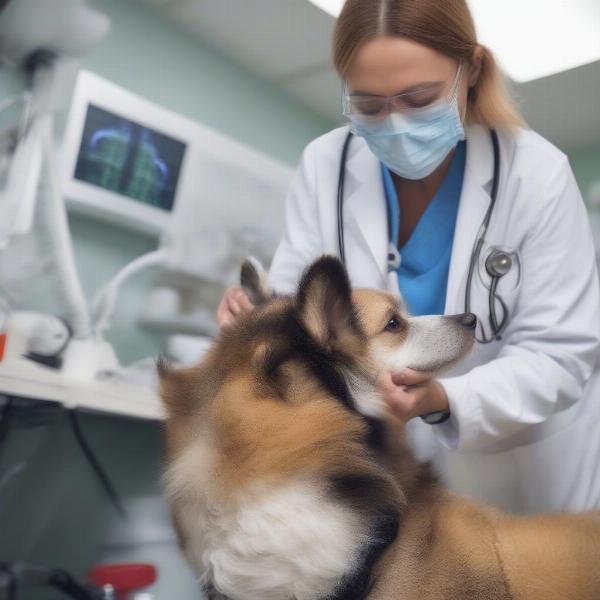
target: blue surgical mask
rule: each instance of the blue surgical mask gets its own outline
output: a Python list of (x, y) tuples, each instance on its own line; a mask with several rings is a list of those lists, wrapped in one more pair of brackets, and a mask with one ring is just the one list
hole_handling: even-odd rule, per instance
[(379, 121), (367, 122), (354, 115), (349, 115), (352, 131), (356, 134), (364, 138), (374, 155), (392, 171), (403, 178), (414, 180), (422, 179), (434, 172), (461, 140), (466, 138), (458, 106), (458, 92), (462, 68), (462, 63), (458, 69), (449, 98), (435, 103), (425, 108), (407, 112), (394, 112)]

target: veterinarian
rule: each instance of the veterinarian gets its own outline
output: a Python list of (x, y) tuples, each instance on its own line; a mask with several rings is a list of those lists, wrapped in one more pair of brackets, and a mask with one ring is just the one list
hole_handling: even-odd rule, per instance
[[(343, 258), (354, 286), (400, 290), (409, 310), (416, 315), (473, 312), (478, 318), (476, 350), (456, 371), (438, 378), (432, 374), (408, 370), (382, 376), (381, 387), (393, 412), (406, 422), (418, 454), (435, 460), (454, 489), (518, 512), (600, 507), (600, 381), (594, 373), (600, 338), (599, 286), (592, 238), (585, 207), (565, 155), (525, 125), (506, 91), (492, 52), (477, 42), (473, 21), (465, 0), (347, 0), (336, 24), (333, 59), (343, 83), (343, 111), (350, 123), (313, 141), (305, 150), (287, 200), (287, 228), (271, 267), (270, 280), (275, 291), (292, 293), (304, 268), (324, 252)], [(223, 326), (252, 305), (240, 289), (229, 289), (219, 307), (218, 320)]]

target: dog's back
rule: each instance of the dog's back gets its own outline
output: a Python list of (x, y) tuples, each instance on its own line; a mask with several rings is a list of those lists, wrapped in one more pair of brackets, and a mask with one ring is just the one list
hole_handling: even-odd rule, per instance
[[(186, 370), (162, 369), (162, 392), (167, 411), (167, 467), (165, 481), (182, 547), (212, 598), (239, 600), (538, 600), (600, 600), (600, 520), (597, 515), (512, 517), (450, 493), (439, 483), (429, 467), (416, 462), (404, 441), (400, 425), (389, 416), (375, 380), (381, 369), (425, 365), (412, 362), (419, 359), (436, 368), (460, 358), (469, 348), (469, 335), (461, 316), (412, 318), (403, 315), (401, 305), (388, 295), (371, 290), (352, 293), (342, 265), (330, 258), (316, 262), (305, 274), (296, 298), (265, 299), (265, 287), (256, 283), (254, 300), (261, 305), (231, 329), (222, 333), (201, 366)], [(248, 279), (260, 281), (247, 267)]]
[(575, 599), (580, 600), (600, 600), (600, 512), (581, 514), (551, 514), (535, 516), (503, 517), (498, 526), (498, 549), (515, 598), (542, 598), (549, 600)]
[(378, 582), (368, 600), (411, 600), (419, 598), (430, 600), (450, 600), (468, 598), (482, 600), (598, 600), (600, 596), (600, 513), (512, 516), (448, 492), (437, 497), (434, 503), (413, 508), (404, 518), (402, 533), (390, 548), (379, 566)]

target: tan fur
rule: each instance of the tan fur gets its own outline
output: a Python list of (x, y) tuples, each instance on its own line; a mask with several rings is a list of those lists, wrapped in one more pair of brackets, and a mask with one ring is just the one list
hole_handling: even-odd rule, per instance
[(364, 427), (361, 422), (314, 390), (310, 401), (299, 403), (290, 402), (284, 403), (274, 398), (248, 399), (247, 391), (254, 383), (247, 377), (240, 378), (227, 383), (217, 401), (218, 406), (214, 415), (214, 423), (220, 457), (219, 472), (225, 490), (244, 487), (250, 482), (264, 478), (283, 477), (296, 473), (321, 473), (347, 467), (349, 461), (359, 461), (363, 453), (362, 442)]
[(403, 534), (389, 550), (379, 566), (378, 583), (369, 600), (394, 600), (423, 598), (438, 600), (470, 598), (486, 600), (597, 600), (600, 596), (600, 515), (553, 515), (513, 517), (446, 492), (435, 500), (409, 512), (404, 525)]
[(406, 323), (401, 320), (401, 330), (397, 333), (388, 333), (384, 332), (384, 328), (387, 321), (395, 315), (401, 316), (398, 311), (399, 307), (397, 299), (390, 294), (376, 290), (368, 289), (357, 289), (353, 291), (353, 301), (356, 307), (362, 325), (368, 339), (372, 342), (376, 340), (384, 345), (391, 347), (397, 346), (402, 344), (405, 338), (406, 330)]
[(388, 319), (399, 311), (399, 306), (397, 298), (388, 293), (372, 289), (354, 289), (352, 295), (353, 301), (359, 315), (364, 330), (369, 338), (372, 338), (382, 331)]
[[(166, 428), (169, 465), (198, 439), (199, 432), (209, 440), (216, 467), (209, 486), (225, 502), (230, 502), (241, 491), (260, 481), (284, 481), (304, 474), (324, 481), (333, 474), (370, 474), (383, 481), (380, 492), (403, 513), (399, 535), (375, 566), (375, 584), (369, 600), (600, 600), (600, 519), (599, 515), (514, 517), (454, 495), (431, 480), (425, 468), (417, 463), (405, 445), (400, 426), (390, 415), (384, 440), (384, 452), (377, 462), (365, 444), (366, 424), (360, 416), (346, 408), (309, 375), (305, 365), (291, 359), (278, 373), (283, 389), (267, 385), (258, 374), (278, 339), (264, 339), (254, 324), (288, 310), (291, 300), (279, 299), (266, 304), (247, 317), (246, 329), (223, 334), (200, 367), (179, 371), (162, 368), (162, 392), (169, 415)], [(384, 326), (399, 310), (397, 301), (386, 293), (370, 290), (356, 290), (352, 302), (361, 322), (361, 336), (340, 328), (336, 333), (346, 348), (350, 348), (359, 370), (377, 372), (367, 348), (374, 343), (391, 346), (403, 344), (403, 331), (388, 333)], [(323, 308), (311, 302), (305, 304), (304, 321), (315, 337), (322, 339), (330, 327), (321, 317)], [(188, 536), (177, 517), (179, 498), (172, 498), (176, 525), (182, 546), (185, 550)]]
[[(194, 438), (200, 424), (214, 433), (218, 458), (217, 476), (213, 482), (214, 488), (225, 497), (258, 480), (272, 480), (300, 473), (325, 475), (334, 472), (369, 472), (373, 468), (365, 459), (364, 443), (365, 426), (361, 419), (341, 407), (312, 382), (301, 366), (291, 365), (286, 368), (289, 384), (286, 400), (271, 396), (261, 396), (262, 384), (256, 377), (254, 367), (268, 350), (263, 341), (234, 348), (228, 343), (226, 357), (220, 352), (211, 352), (199, 367), (171, 371), (164, 367), (161, 379), (163, 397), (169, 413), (166, 430), (167, 452), (170, 461)], [(191, 415), (180, 407), (190, 406), (192, 394), (196, 399), (195, 414)], [(231, 370), (232, 376), (216, 375), (228, 361), (227, 370)], [(273, 313), (276, 307), (269, 305), (263, 309), (264, 314)], [(223, 378), (225, 382), (216, 392), (215, 381)], [(284, 308), (286, 303), (279, 299), (275, 304)]]

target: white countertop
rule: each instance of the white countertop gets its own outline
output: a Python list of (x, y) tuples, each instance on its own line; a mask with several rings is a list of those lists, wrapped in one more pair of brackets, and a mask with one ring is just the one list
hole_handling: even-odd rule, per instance
[(13, 359), (5, 362), (0, 362), (0, 393), (14, 396), (59, 402), (70, 408), (83, 408), (116, 414), (158, 420), (165, 418), (161, 402), (156, 390), (151, 387), (116, 380), (86, 381), (67, 378), (58, 371), (38, 364), (26, 359)]

